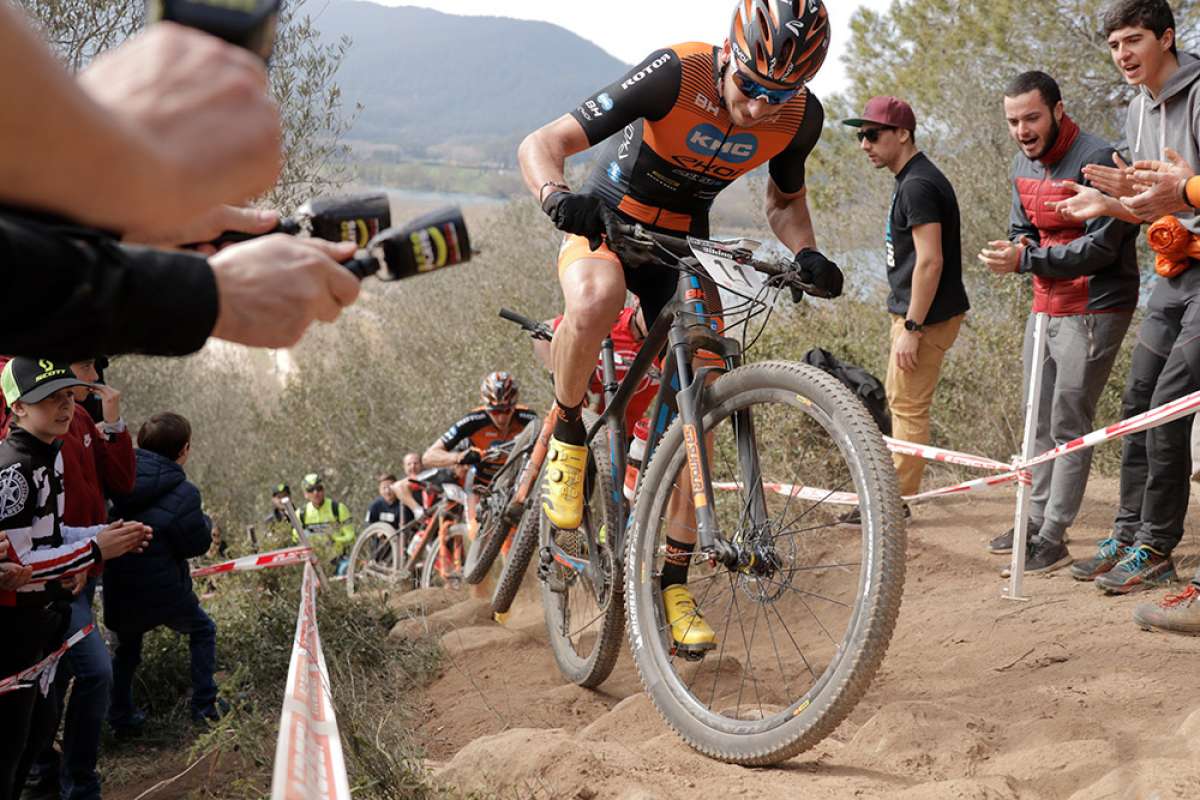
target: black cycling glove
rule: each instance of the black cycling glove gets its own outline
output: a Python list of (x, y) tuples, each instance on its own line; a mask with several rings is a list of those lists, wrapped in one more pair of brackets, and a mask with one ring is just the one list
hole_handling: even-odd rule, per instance
[(473, 465), (481, 463), (482, 458), (481, 454), (476, 449), (472, 449), (464, 452), (464, 453), (457, 463), (461, 465)]
[[(840, 268), (814, 248), (805, 248), (795, 255), (793, 265), (800, 281), (813, 287), (810, 293), (817, 297), (834, 298), (840, 296), (843, 290), (844, 278)], [(792, 287), (793, 298), (797, 303), (802, 299), (803, 293), (798, 287)]]
[(556, 191), (549, 195), (543, 203), (543, 210), (550, 217), (557, 229), (561, 231), (586, 237), (592, 250), (597, 250), (604, 242), (604, 235), (608, 233), (610, 225), (619, 221), (615, 214), (598, 197), (564, 191)]

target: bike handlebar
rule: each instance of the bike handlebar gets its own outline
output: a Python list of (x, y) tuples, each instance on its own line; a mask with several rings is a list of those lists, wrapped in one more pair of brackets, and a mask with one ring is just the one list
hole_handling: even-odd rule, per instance
[(499, 312), (499, 316), (504, 319), (515, 323), (530, 334), (532, 338), (548, 341), (552, 339), (553, 333), (545, 323), (537, 322), (526, 316), (506, 308), (502, 308)]
[[(618, 241), (614, 243), (618, 248), (625, 244), (650, 250), (656, 242), (679, 259), (693, 257), (693, 251), (687, 237), (674, 236), (649, 230), (638, 224), (615, 223), (612, 227), (613, 231), (618, 234)], [(792, 262), (780, 260), (770, 261), (754, 258), (749, 249), (739, 249), (736, 259), (737, 263), (746, 265), (767, 276), (783, 278), (782, 284), (796, 287), (808, 294), (816, 297), (827, 298), (828, 294), (818, 287), (800, 280)], [(723, 244), (713, 240), (713, 244)], [(697, 240), (701, 237), (690, 237)]]

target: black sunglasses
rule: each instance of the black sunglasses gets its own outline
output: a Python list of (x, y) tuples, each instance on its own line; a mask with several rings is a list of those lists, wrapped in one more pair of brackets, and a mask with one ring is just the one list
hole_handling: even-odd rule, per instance
[(856, 137), (859, 142), (867, 141), (871, 143), (876, 143), (879, 137), (882, 132), (895, 130), (896, 128), (888, 126), (865, 129), (861, 129), (856, 132)]

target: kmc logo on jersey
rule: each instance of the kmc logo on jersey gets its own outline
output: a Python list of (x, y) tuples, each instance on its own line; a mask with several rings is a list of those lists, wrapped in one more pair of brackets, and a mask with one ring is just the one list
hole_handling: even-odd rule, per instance
[(731, 163), (742, 163), (752, 158), (757, 151), (758, 143), (757, 137), (749, 133), (740, 133), (726, 138), (720, 129), (710, 124), (702, 124), (693, 128), (687, 135), (686, 145), (693, 152), (708, 156), (717, 155), (721, 160)]

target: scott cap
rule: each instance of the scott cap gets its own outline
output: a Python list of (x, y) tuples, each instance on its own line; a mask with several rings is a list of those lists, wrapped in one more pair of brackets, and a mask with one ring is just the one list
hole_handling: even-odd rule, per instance
[(44, 359), (35, 359), (23, 357), (14, 357), (5, 366), (0, 376), (0, 380), (5, 400), (10, 406), (18, 400), (30, 404), (39, 402), (61, 389), (77, 386), (95, 388), (94, 384), (76, 378), (67, 364)]

